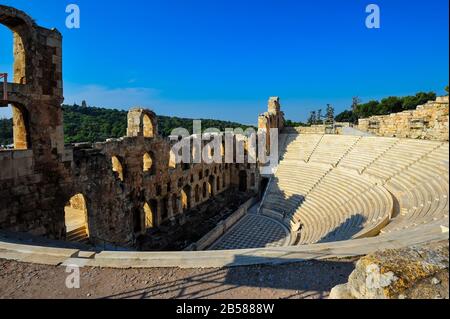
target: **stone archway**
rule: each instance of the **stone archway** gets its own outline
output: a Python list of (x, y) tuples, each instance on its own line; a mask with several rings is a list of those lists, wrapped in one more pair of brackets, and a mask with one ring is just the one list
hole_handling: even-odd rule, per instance
[(17, 150), (26, 150), (31, 148), (31, 142), (29, 132), (29, 119), (28, 112), (25, 107), (20, 106), (19, 104), (13, 103), (9, 104), (8, 101), (5, 101), (8, 106), (8, 108), (12, 117), (12, 132), (10, 132), (10, 136), (2, 144), (0, 141), (0, 148), (1, 144), (8, 145), (12, 145), (7, 147)]
[[(25, 76), (27, 71), (26, 50), (22, 37), (29, 27), (27, 25), (26, 16), (24, 15), (23, 19), (18, 15), (14, 15), (14, 18), (5, 16), (7, 15), (0, 14), (0, 28), (10, 35), (9, 43), (1, 44), (2, 48), (7, 48), (6, 51), (10, 51), (5, 56), (2, 49), (1, 58), (3, 64), (6, 64), (6, 68), (2, 67), (0, 73), (5, 73), (5, 78), (0, 77), (0, 108), (8, 108), (5, 113), (8, 118), (12, 118), (12, 124), (13, 130), (7, 141), (0, 144), (11, 145), (14, 150), (25, 150), (30, 148), (29, 127), (29, 114), (25, 105), (28, 100), (9, 95), (4, 98), (3, 89), (4, 82), (18, 84), (25, 84), (26, 80)], [(7, 44), (11, 45), (9, 50)]]
[(143, 155), (143, 171), (151, 175), (155, 175), (156, 173), (156, 168), (155, 164), (153, 160), (153, 154), (150, 152), (148, 152)]
[(64, 209), (65, 214), (65, 218), (66, 240), (70, 241), (79, 242), (89, 242), (88, 212), (85, 198), (83, 194), (76, 194), (70, 198), (66, 205)]
[(143, 136), (147, 138), (151, 138), (154, 137), (154, 129), (152, 121), (149, 116), (150, 115), (144, 114), (143, 117)]
[[(36, 58), (27, 52), (33, 44), (29, 42), (36, 40), (33, 36), (33, 29), (36, 28), (34, 21), (23, 12), (9, 7), (6, 11), (0, 14), (0, 24), (8, 28), (13, 33), (13, 50), (14, 54), (13, 59), (13, 74), (9, 81), (18, 84), (27, 84), (27, 78), (30, 72), (31, 68), (27, 68), (27, 66), (32, 64), (30, 60)], [(14, 12), (7, 12), (12, 10)]]
[(157, 217), (157, 212), (158, 204), (156, 200), (149, 200), (151, 201), (145, 203), (143, 208), (144, 210), (145, 229), (151, 229), (155, 227), (156, 227)]

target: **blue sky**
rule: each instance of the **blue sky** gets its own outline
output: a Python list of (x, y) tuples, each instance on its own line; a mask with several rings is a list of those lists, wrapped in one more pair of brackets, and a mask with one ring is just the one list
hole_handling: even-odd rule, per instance
[[(258, 114), (265, 111), (269, 96), (280, 96), (287, 119), (305, 120), (311, 110), (323, 108), (330, 102), (339, 112), (350, 105), (352, 96), (359, 96), (363, 101), (393, 95), (413, 94), (418, 91), (435, 91), (440, 95), (448, 81), (449, 57), (448, 0), (409, 1), (405, 0), (317, 0), (313, 1), (285, 0), (163, 0), (159, 1), (139, 0), (118, 1), (92, 0), (0, 0), (1, 4), (11, 5), (28, 12), (41, 26), (58, 28), (64, 36), (63, 50), (65, 102), (71, 104), (86, 99), (88, 104), (125, 109), (138, 105), (151, 108), (159, 114), (201, 118), (213, 118), (239, 121), (243, 123), (255, 123)], [(0, 70), (11, 72), (12, 46), (4, 45), (12, 42), (12, 34), (0, 24)], [(65, 7), (71, 3), (79, 4), (81, 11), (81, 28), (69, 30), (65, 26)], [(381, 10), (381, 29), (367, 29), (365, 7), (371, 3), (378, 4)]]

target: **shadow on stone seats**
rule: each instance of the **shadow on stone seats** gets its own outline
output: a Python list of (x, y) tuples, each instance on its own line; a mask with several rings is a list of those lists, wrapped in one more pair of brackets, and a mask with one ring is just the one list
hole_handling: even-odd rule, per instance
[[(269, 187), (271, 187), (270, 194), (276, 194), (282, 197), (284, 202), (287, 204), (283, 205), (284, 203), (279, 203), (278, 209), (271, 209), (276, 211), (282, 215), (283, 219), (289, 216), (293, 216), (299, 207), (301, 207), (305, 200), (305, 196), (298, 194), (286, 195), (286, 192), (279, 187), (279, 178), (275, 177), (271, 185), (269, 183)], [(270, 210), (271, 204), (270, 200), (265, 200), (267, 201)]]
[(327, 234), (320, 239), (317, 243), (325, 243), (330, 242), (350, 240), (364, 228), (364, 223), (366, 222), (367, 218), (361, 214), (357, 214), (351, 216), (348, 218), (332, 231)]

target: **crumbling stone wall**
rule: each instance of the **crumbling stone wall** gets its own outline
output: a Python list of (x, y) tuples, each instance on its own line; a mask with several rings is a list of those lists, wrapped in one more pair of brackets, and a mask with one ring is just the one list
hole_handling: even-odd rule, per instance
[[(15, 43), (14, 82), (7, 85), (8, 100), (0, 105), (12, 104), (19, 111), (14, 113), (14, 125), (16, 149), (0, 152), (0, 228), (60, 239), (66, 238), (65, 206), (76, 201), (72, 197), (83, 195), (87, 211), (87, 226), (92, 243), (130, 246), (134, 244), (138, 236), (144, 234), (149, 227), (157, 227), (165, 221), (179, 218), (187, 211), (231, 187), (250, 193), (258, 193), (260, 182), (258, 165), (245, 163), (239, 164), (223, 163), (174, 163), (171, 153), (173, 142), (158, 135), (157, 118), (154, 112), (140, 108), (129, 111), (127, 136), (101, 143), (64, 146), (63, 115), (61, 105), (63, 101), (61, 34), (56, 30), (49, 30), (37, 26), (31, 18), (21, 11), (0, 5), (0, 22), (10, 28), (14, 35)], [(278, 100), (272, 103), (274, 113), (268, 117), (281, 124)]]
[[(63, 134), (63, 120), (61, 106), (63, 100), (61, 35), (56, 29), (50, 30), (37, 26), (33, 20), (21, 11), (0, 4), (0, 23), (9, 28), (14, 36), (14, 69), (13, 82), (7, 84), (8, 99), (0, 105), (13, 105), (13, 114), (15, 150), (0, 151), (0, 227), (17, 231), (27, 231), (40, 235), (47, 234), (56, 237), (60, 231), (55, 223), (57, 218), (55, 208), (65, 204), (60, 197), (62, 185), (70, 179), (70, 157), (65, 153)], [(1, 86), (0, 97), (4, 93)]]
[(277, 128), (281, 131), (284, 127), (284, 112), (281, 111), (280, 101), (280, 97), (271, 97), (268, 102), (268, 111), (264, 113), (259, 115), (258, 122), (258, 129), (266, 131), (266, 149), (268, 153), (270, 150), (270, 129)]
[[(74, 182), (72, 193), (82, 193), (86, 197), (88, 212), (90, 235), (99, 242), (112, 243), (131, 243), (140, 235), (146, 233), (145, 216), (145, 206), (151, 207), (153, 227), (157, 227), (164, 222), (178, 218), (184, 213), (229, 188), (237, 185), (233, 182), (235, 178), (243, 168), (228, 163), (217, 163), (178, 164), (171, 169), (170, 162), (170, 152), (173, 143), (157, 135), (152, 138), (146, 138), (142, 136), (133, 137), (129, 136), (119, 139), (91, 145), (75, 145), (73, 167)], [(112, 157), (118, 158), (122, 166), (123, 172), (123, 181), (113, 170)], [(144, 154), (149, 154), (152, 158), (152, 170), (144, 171)], [(253, 165), (252, 170), (256, 180), (254, 187), (249, 187), (245, 191), (258, 191), (258, 180), (257, 167)]]
[(434, 101), (430, 101), (414, 110), (382, 116), (375, 116), (365, 119), (360, 119), (358, 125), (358, 129), (367, 132), (373, 133), (379, 136), (408, 138), (447, 141), (449, 140), (449, 99), (447, 95), (443, 97), (439, 97)]

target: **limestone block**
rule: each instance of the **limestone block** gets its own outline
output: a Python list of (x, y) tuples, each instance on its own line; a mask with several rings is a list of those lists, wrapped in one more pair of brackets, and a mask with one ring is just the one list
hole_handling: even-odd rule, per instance
[(331, 299), (355, 299), (350, 292), (347, 284), (343, 284), (337, 286), (332, 289), (328, 298)]
[[(429, 298), (429, 295), (424, 295), (422, 291), (427, 291), (427, 294), (433, 295), (435, 290), (432, 286), (427, 285), (427, 289), (418, 289), (419, 286), (423, 287), (424, 280), (430, 283), (437, 274), (441, 275), (446, 274), (444, 280), (448, 281), (449, 253), (449, 246), (447, 241), (440, 243), (434, 243), (400, 249), (393, 249), (381, 251), (371, 254), (360, 259), (356, 265), (355, 269), (350, 276), (347, 284), (336, 287), (332, 292), (330, 297), (337, 298), (376, 299), (419, 298)], [(446, 296), (448, 299), (448, 287)], [(442, 294), (441, 289), (438, 294)]]

